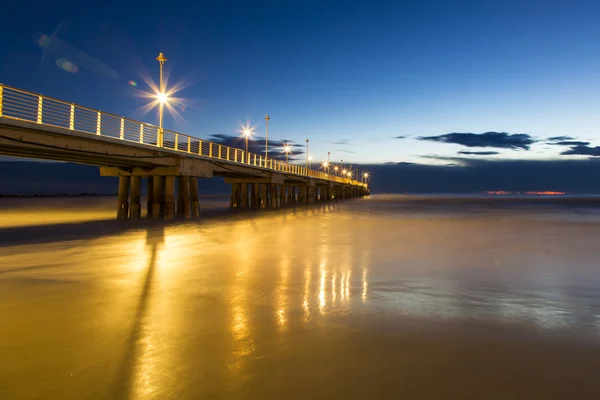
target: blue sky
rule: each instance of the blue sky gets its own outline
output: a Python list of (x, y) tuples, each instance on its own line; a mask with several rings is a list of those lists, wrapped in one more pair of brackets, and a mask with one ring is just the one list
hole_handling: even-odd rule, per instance
[[(471, 1), (224, 1), (174, 2), (85, 3), (22, 1), (3, 7), (4, 21), (0, 28), (0, 82), (116, 114), (156, 123), (156, 112), (143, 115), (138, 109), (146, 103), (127, 82), (136, 81), (139, 89), (148, 90), (141, 76), (158, 79), (157, 55), (160, 50), (167, 56), (170, 81), (192, 83), (177, 95), (186, 99), (182, 122), (166, 117), (165, 127), (206, 138), (213, 134), (238, 135), (239, 124), (249, 121), (261, 135), (264, 130), (264, 114), (270, 114), (270, 141), (291, 140), (302, 144), (308, 138), (314, 159), (325, 159), (329, 150), (333, 160), (367, 163), (402, 162), (445, 164), (454, 157), (497, 159), (572, 159), (589, 157), (600, 142), (600, 45), (600, 2), (589, 1), (485, 0)], [(526, 147), (509, 148), (494, 141), (481, 141), (473, 147), (439, 138), (447, 133), (488, 133), (527, 134), (534, 142)], [(590, 143), (577, 155), (562, 155), (570, 146), (549, 144), (547, 138), (561, 136)], [(38, 45), (40, 32), (55, 40), (53, 48)], [(59, 58), (77, 65), (77, 71), (67, 71), (56, 65)], [(462, 152), (498, 152), (492, 155), (458, 154)]]

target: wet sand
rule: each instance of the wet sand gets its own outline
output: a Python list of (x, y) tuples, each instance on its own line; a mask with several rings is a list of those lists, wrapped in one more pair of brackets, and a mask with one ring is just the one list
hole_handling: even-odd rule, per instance
[(0, 234), (0, 399), (74, 398), (83, 399), (155, 398), (266, 399), (396, 399), (400, 398), (505, 399), (595, 399), (600, 388), (596, 373), (600, 364), (600, 223), (593, 212), (553, 210), (436, 209), (409, 207), (400, 199), (374, 196), (344, 203), (228, 217), (216, 214), (199, 222), (160, 224), (142, 221), (134, 225), (116, 221), (89, 221), (62, 225), (3, 227)]

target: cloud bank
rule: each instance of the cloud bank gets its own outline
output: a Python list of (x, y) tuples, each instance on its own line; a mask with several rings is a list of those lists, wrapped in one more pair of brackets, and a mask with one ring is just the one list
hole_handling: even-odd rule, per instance
[(530, 146), (536, 142), (530, 135), (521, 133), (511, 134), (504, 132), (487, 132), (479, 134), (473, 133), (451, 133), (435, 136), (418, 137), (419, 140), (432, 141), (446, 143), (456, 144), (468, 147), (485, 147), (511, 149), (520, 149), (529, 150)]

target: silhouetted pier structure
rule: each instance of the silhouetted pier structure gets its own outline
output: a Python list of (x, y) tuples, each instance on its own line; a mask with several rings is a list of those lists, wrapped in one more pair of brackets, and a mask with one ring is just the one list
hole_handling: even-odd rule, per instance
[(312, 204), (316, 202), (351, 198), (369, 195), (368, 184), (352, 179), (320, 171), (194, 137), (149, 124), (114, 115), (0, 84), (0, 154), (13, 156), (64, 161), (99, 166), (101, 176), (119, 176), (117, 219), (141, 218), (141, 179), (147, 180), (148, 200), (148, 216), (154, 218), (168, 218), (178, 215), (186, 218), (199, 217), (198, 178), (224, 177), (226, 183), (231, 184), (230, 208), (276, 208), (290, 204)]

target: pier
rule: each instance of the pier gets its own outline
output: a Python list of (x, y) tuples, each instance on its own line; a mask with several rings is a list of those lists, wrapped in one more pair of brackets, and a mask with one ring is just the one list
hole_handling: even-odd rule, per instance
[(116, 214), (118, 219), (141, 219), (141, 192), (142, 180), (146, 181), (148, 198), (147, 215), (151, 218), (194, 218), (200, 216), (199, 192), (202, 188), (201, 179), (223, 177), (231, 187), (230, 208), (235, 209), (256, 208), (277, 208), (292, 204), (310, 204), (365, 196), (370, 193), (367, 183), (347, 177), (268, 157), (148, 124), (0, 84), (0, 154), (4, 155), (78, 163), (97, 166), (101, 175), (119, 178)]

